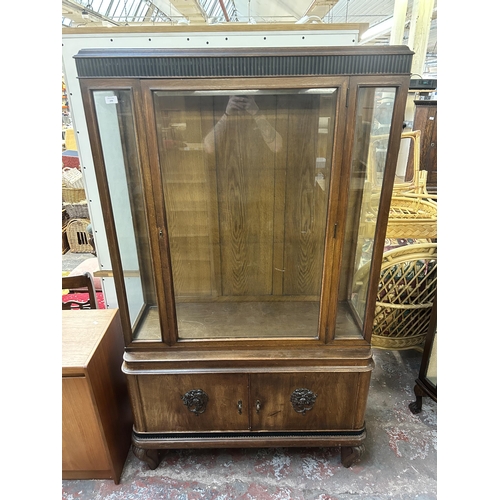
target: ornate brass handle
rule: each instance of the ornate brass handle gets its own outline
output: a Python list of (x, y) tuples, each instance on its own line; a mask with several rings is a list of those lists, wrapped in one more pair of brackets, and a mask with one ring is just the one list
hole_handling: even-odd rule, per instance
[(194, 389), (184, 394), (181, 398), (187, 407), (189, 411), (193, 412), (197, 416), (205, 412), (207, 404), (209, 399), (207, 394), (203, 390), (199, 389)]
[(301, 413), (305, 416), (306, 411), (311, 411), (316, 401), (317, 395), (308, 389), (304, 388), (300, 388), (293, 391), (290, 400), (293, 408), (296, 412)]
[(242, 400), (238, 400), (237, 406), (238, 408), (238, 412), (241, 416), (242, 412)]
[(256, 403), (256, 413), (258, 414), (261, 408), (261, 404), (260, 400), (257, 400)]

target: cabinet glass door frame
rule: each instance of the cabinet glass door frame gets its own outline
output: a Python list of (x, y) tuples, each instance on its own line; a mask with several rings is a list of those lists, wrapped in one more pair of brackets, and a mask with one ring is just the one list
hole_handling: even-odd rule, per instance
[[(155, 123), (155, 112), (153, 100), (153, 92), (184, 91), (211, 91), (266, 90), (323, 89), (336, 88), (338, 93), (333, 140), (333, 153), (332, 164), (327, 166), (331, 173), (330, 189), (325, 238), (318, 332), (318, 336), (305, 339), (289, 337), (271, 338), (216, 339), (205, 340), (179, 339), (176, 322), (167, 320), (176, 318), (175, 303), (173, 292), (173, 277), (168, 275), (169, 301), (165, 303), (165, 307), (159, 307), (163, 316), (162, 324), (168, 324), (168, 329), (163, 331), (163, 342), (170, 346), (177, 346), (199, 348), (210, 346), (229, 348), (245, 345), (253, 345), (261, 347), (292, 346), (297, 347), (324, 344), (332, 339), (327, 339), (327, 331), (333, 332), (333, 328), (328, 329), (325, 323), (326, 316), (325, 311), (329, 310), (335, 301), (335, 289), (326, 278), (330, 276), (330, 271), (338, 254), (337, 240), (334, 236), (334, 228), (338, 210), (337, 193), (342, 182), (341, 175), (344, 150), (343, 145), (348, 78), (344, 77), (275, 77), (269, 78), (208, 79), (198, 80), (145, 80), (141, 81), (149, 155), (149, 164), (155, 204), (158, 208), (157, 217), (157, 243), (163, 256), (170, 255), (166, 209), (162, 189), (163, 185)], [(168, 267), (170, 274), (173, 270), (169, 261)]]
[[(387, 141), (387, 149), (384, 173), (382, 181), (378, 207), (378, 215), (375, 227), (370, 269), (367, 280), (367, 301), (364, 316), (360, 317), (353, 312), (354, 317), (363, 331), (364, 342), (371, 343), (372, 329), (375, 311), (376, 291), (380, 278), (380, 273), (392, 193), (394, 182), (401, 139), (406, 102), (409, 86), (409, 80), (407, 76), (390, 75), (392, 76), (351, 76), (349, 80), (349, 89), (348, 114), (346, 122), (346, 156), (344, 160), (343, 168), (351, 169), (354, 141), (358, 97), (361, 89), (393, 88), (395, 92), (390, 129)], [(342, 195), (347, 199), (348, 184), (346, 184)], [(343, 214), (339, 218), (344, 224), (348, 214)], [(342, 250), (346, 251), (344, 239), (339, 243)], [(339, 201), (340, 206), (347, 207), (347, 200), (343, 203)], [(345, 235), (342, 227), (340, 233)], [(349, 345), (353, 345), (350, 341)]]
[[(127, 298), (124, 269), (120, 253), (120, 247), (118, 233), (115, 221), (113, 205), (105, 163), (103, 147), (101, 140), (96, 107), (94, 101), (94, 92), (109, 91), (124, 91), (130, 93), (132, 118), (135, 135), (134, 139), (138, 157), (139, 170), (138, 174), (144, 191), (150, 191), (151, 182), (149, 171), (146, 167), (148, 160), (148, 152), (146, 146), (145, 128), (143, 122), (144, 118), (140, 106), (141, 99), (140, 82), (136, 79), (81, 79), (80, 84), (84, 109), (87, 122), (93, 160), (99, 195), (103, 212), (107, 243), (108, 243), (112, 270), (100, 270), (100, 275), (113, 280), (116, 293), (125, 343), (126, 347), (133, 342), (133, 327)], [(155, 239), (153, 235), (155, 207), (150, 205), (151, 200), (144, 196), (151, 251), (151, 259), (161, 257), (158, 248), (154, 246)], [(162, 347), (159, 342), (142, 342), (143, 347), (154, 348)], [(163, 277), (157, 273), (154, 277), (155, 284)], [(164, 287), (157, 287), (157, 292), (162, 293)]]

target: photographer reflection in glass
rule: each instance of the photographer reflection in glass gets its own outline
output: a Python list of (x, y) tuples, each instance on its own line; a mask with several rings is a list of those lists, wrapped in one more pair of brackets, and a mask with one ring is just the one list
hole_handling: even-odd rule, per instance
[[(263, 140), (269, 150), (275, 153), (281, 150), (283, 141), (281, 136), (263, 115), (257, 104), (252, 96), (236, 96), (230, 97), (224, 113), (210, 133), (204, 138), (204, 147), (206, 152), (211, 153), (215, 153), (215, 144), (216, 138), (222, 137), (227, 134), (229, 127), (232, 127), (232, 120), (237, 120), (241, 122), (240, 118), (252, 118), (252, 125), (249, 130), (249, 140), (256, 141), (254, 146), (258, 146), (259, 142), (258, 135)], [(251, 133), (252, 130), (259, 133)]]

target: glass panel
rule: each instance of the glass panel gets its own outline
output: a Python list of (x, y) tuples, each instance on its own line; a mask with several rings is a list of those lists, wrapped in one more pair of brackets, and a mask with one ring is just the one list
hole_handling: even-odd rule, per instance
[(317, 337), (327, 207), (333, 146), (332, 142), (337, 94), (336, 89), (309, 89), (272, 91), (154, 92), (154, 102), (174, 283), (179, 339), (194, 339), (298, 337)]
[(127, 90), (115, 91), (108, 90), (93, 92), (100, 137), (118, 242), (120, 258), (124, 273), (125, 289), (134, 339), (161, 339), (151, 261), (145, 208), (140, 170), (139, 157), (133, 117), (131, 91)]
[(343, 337), (360, 336), (360, 326), (364, 320), (368, 288), (368, 284), (381, 188), (386, 164), (388, 140), (396, 92), (394, 88), (370, 88), (359, 88), (357, 101), (354, 144), (351, 167), (345, 241), (343, 253), (338, 315), (336, 332), (342, 331)]
[(436, 331), (434, 338), (431, 350), (429, 359), (426, 373), (426, 377), (430, 383), (437, 387), (437, 333)]

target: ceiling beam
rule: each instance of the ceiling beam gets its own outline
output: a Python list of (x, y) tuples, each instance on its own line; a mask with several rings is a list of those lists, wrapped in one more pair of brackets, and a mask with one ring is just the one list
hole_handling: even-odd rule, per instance
[[(115, 21), (92, 10), (87, 8), (81, 4), (70, 0), (62, 0), (62, 15), (67, 18), (77, 25), (85, 25), (93, 23), (98, 23), (104, 26), (120, 26), (121, 23)], [(81, 13), (85, 11), (88, 13), (87, 17), (83, 17)]]
[(170, 0), (169, 3), (183, 16), (192, 23), (206, 23), (206, 15), (203, 9), (201, 8), (196, 0)]
[(322, 19), (326, 16), (331, 9), (338, 3), (338, 0), (314, 0), (308, 8), (304, 15), (311, 17), (312, 16), (316, 16)]

